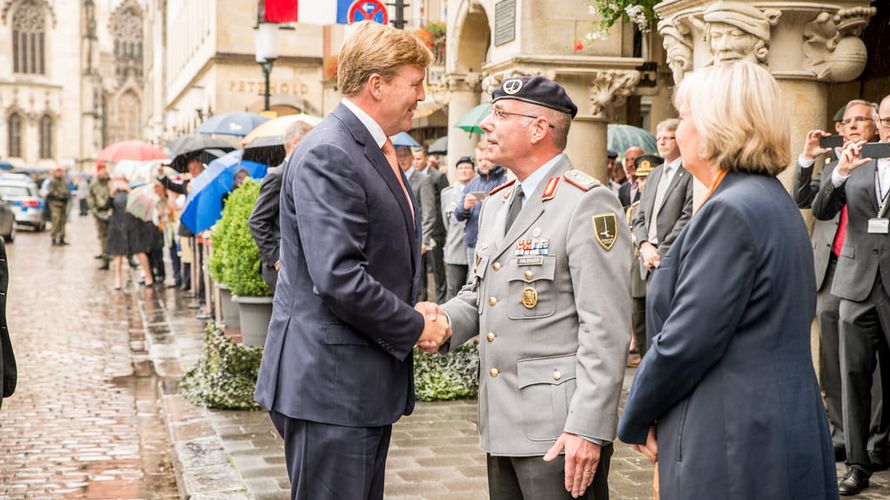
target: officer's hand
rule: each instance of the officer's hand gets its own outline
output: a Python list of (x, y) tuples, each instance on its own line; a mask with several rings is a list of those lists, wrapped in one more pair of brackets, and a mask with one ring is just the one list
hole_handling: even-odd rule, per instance
[(575, 498), (581, 497), (593, 481), (600, 457), (601, 447), (579, 436), (564, 432), (543, 458), (547, 462), (555, 460), (561, 452), (565, 449), (565, 488)]
[(633, 448), (638, 452), (642, 454), (652, 463), (657, 463), (657, 456), (658, 452), (656, 432), (656, 427), (652, 426), (649, 430), (646, 445), (633, 445)]
[(640, 256), (643, 263), (650, 271), (660, 264), (660, 256), (658, 255), (656, 247), (647, 241), (640, 244)]
[(819, 139), (822, 137), (826, 137), (832, 135), (824, 131), (816, 129), (818, 130), (812, 130), (807, 133), (802, 154), (805, 159), (813, 160), (818, 156), (825, 154), (831, 151), (831, 148), (823, 148), (819, 146)]
[(424, 254), (428, 251), (428, 248), (426, 244), (422, 244), (421, 248), (421, 252), (422, 256)]
[(430, 353), (438, 351), (438, 348), (451, 337), (451, 330), (447, 316), (438, 305), (430, 302), (421, 302), (415, 305), (415, 309), (423, 315), (425, 324), (424, 329), (417, 343), (418, 348), (424, 352)]
[(844, 176), (848, 175), (857, 168), (869, 162), (871, 159), (864, 159), (859, 157), (862, 146), (868, 142), (864, 140), (857, 142), (850, 142), (846, 143), (839, 159), (837, 168), (839, 173)]
[(467, 210), (471, 209), (474, 205), (478, 203), (478, 199), (472, 194), (468, 194), (465, 196), (464, 203), (464, 209)]

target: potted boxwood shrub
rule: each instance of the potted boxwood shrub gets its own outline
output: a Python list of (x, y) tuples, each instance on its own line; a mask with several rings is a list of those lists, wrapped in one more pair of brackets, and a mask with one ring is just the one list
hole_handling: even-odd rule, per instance
[(233, 302), (229, 287), (224, 281), (224, 271), (223, 267), (225, 251), (227, 247), (225, 242), (231, 233), (233, 217), (226, 217), (224, 211), (223, 216), (214, 227), (211, 237), (211, 253), (208, 261), (209, 273), (219, 291), (221, 315), (223, 317), (218, 319), (225, 327), (240, 328), (240, 323), (238, 305)]
[(272, 312), (272, 294), (260, 273), (261, 259), (259, 250), (249, 230), (248, 220), (259, 193), (259, 183), (248, 178), (241, 186), (229, 195), (223, 212), (223, 219), (229, 218), (230, 224), (226, 231), (226, 236), (222, 244), (222, 281), (227, 284), (231, 292), (233, 301), (238, 305), (242, 337), (244, 345), (263, 346)]

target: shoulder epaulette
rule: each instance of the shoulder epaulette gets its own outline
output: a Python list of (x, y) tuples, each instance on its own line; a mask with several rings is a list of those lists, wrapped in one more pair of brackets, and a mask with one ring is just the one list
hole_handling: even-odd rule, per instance
[(549, 179), (542, 194), (542, 201), (547, 201), (554, 198), (556, 194), (559, 183), (560, 183), (561, 177), (557, 176)]
[(489, 191), (488, 196), (490, 196), (494, 194), (507, 187), (511, 186), (515, 183), (515, 179), (513, 179), (496, 187)]
[(601, 183), (592, 177), (582, 171), (573, 169), (566, 172), (564, 176), (567, 182), (584, 191), (588, 191), (593, 188), (601, 185)]

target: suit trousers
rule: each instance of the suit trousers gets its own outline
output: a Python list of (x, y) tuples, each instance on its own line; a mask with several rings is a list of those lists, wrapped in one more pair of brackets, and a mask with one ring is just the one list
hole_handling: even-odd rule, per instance
[(640, 356), (644, 356), (647, 350), (647, 340), (645, 315), (646, 311), (646, 300), (643, 296), (642, 298), (633, 298), (631, 314), (632, 318), (632, 328), (637, 350)]
[(421, 268), (422, 270), (418, 286), (416, 297), (417, 302), (431, 300), (428, 296), (428, 274), (432, 272), (434, 280), (434, 288), (435, 296), (432, 300), (439, 304), (443, 304), (446, 300), (447, 285), (445, 276), (444, 249), (442, 245), (436, 242), (436, 246), (422, 255), (421, 260)]
[(291, 484), (291, 499), (296, 500), (383, 500), (385, 465), (391, 434), (391, 425), (379, 427), (347, 427), (292, 418), (272, 410), (270, 416), (275, 427), (285, 442), (285, 455), (288, 474)]
[[(844, 448), (844, 436), (839, 334), (838, 328), (839, 310), (841, 299), (830, 292), (837, 261), (837, 257), (831, 256), (829, 260), (822, 286), (817, 296), (817, 315), (820, 331), (820, 361), (821, 383), (825, 396), (827, 415), (831, 429), (832, 443), (835, 448)], [(883, 408), (883, 388), (888, 382), (884, 380), (890, 371), (884, 368), (889, 360), (887, 353), (879, 352), (877, 368), (873, 377), (872, 388), (872, 412), (868, 450), (883, 453), (887, 450), (888, 434), (890, 430)]]
[(446, 302), (457, 295), (457, 294), (466, 283), (467, 279), (468, 266), (461, 264), (446, 264), (447, 268), (447, 292), (445, 300)]
[(887, 352), (890, 345), (890, 300), (883, 288), (882, 280), (878, 276), (869, 295), (863, 302), (858, 302), (842, 299), (839, 310), (840, 354), (843, 412), (843, 425), (848, 466), (859, 468), (868, 474), (872, 471), (867, 449), (871, 429), (870, 422), (872, 415), (872, 390), (874, 373), (877, 365), (877, 356), (883, 352)]
[[(565, 458), (563, 454), (551, 462), (544, 462), (542, 456), (521, 457), (494, 456), (487, 454), (487, 468), (490, 500), (565, 500), (572, 499), (571, 493), (566, 491), (564, 477)], [(600, 459), (592, 483), (580, 498), (586, 500), (609, 500), (608, 476), (613, 447), (611, 443), (601, 447)]]

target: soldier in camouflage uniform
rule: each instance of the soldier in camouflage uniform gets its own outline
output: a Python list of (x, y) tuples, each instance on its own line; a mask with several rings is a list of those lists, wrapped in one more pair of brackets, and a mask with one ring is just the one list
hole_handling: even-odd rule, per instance
[(103, 262), (99, 269), (105, 270), (109, 269), (109, 263), (110, 259), (107, 249), (107, 237), (110, 217), (112, 209), (111, 206), (110, 179), (104, 164), (97, 164), (97, 172), (96, 177), (90, 184), (87, 201), (89, 208), (93, 215), (96, 222), (97, 232), (100, 243), (101, 253), (100, 257)]
[(59, 167), (54, 170), (52, 179), (48, 188), (47, 201), (51, 215), (51, 236), (53, 245), (65, 245), (69, 244), (65, 240), (65, 227), (67, 220), (67, 206), (71, 198), (71, 192), (66, 179), (65, 180), (63, 168)]

